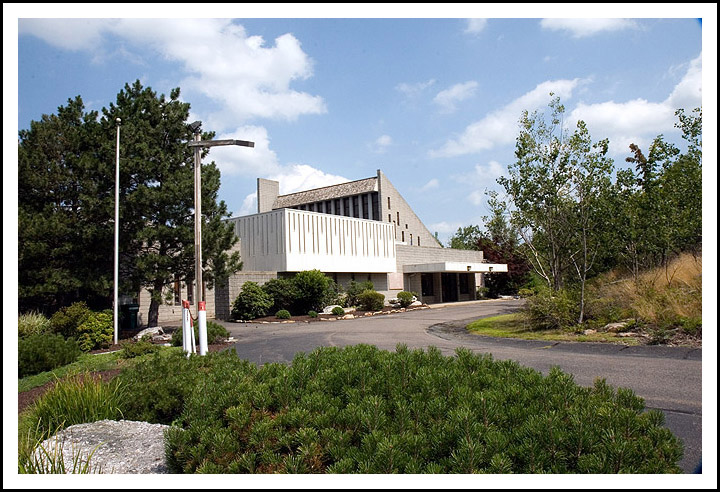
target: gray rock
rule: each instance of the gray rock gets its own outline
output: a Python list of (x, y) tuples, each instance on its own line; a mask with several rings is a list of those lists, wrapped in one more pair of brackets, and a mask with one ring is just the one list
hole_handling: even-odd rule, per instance
[(154, 327), (150, 328), (147, 328), (141, 331), (134, 336), (133, 339), (138, 340), (140, 340), (144, 335), (149, 334), (153, 336), (159, 335), (163, 335), (164, 333), (162, 327)]
[[(156, 474), (169, 473), (165, 462), (164, 441), (164, 431), (170, 426), (159, 424), (151, 424), (146, 422), (102, 420), (97, 422), (73, 425), (61, 431), (41, 444), (42, 448), (52, 454), (62, 451), (66, 473), (73, 473), (73, 459), (77, 457), (85, 463), (90, 456), (88, 469), (91, 473), (114, 474)], [(42, 453), (38, 453), (38, 457), (42, 460)]]

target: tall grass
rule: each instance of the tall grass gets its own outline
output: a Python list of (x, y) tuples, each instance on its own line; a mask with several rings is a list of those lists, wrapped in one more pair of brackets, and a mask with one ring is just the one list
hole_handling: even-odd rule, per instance
[(34, 437), (38, 438), (52, 431), (60, 430), (72, 425), (108, 419), (115, 420), (122, 418), (121, 405), (124, 391), (122, 386), (115, 380), (104, 383), (100, 377), (85, 373), (59, 381), (30, 408), (28, 416), (29, 421), (36, 423), (36, 432)]
[(18, 317), (18, 335), (20, 338), (29, 336), (31, 335), (44, 334), (51, 332), (51, 328), (50, 319), (38, 312), (33, 311), (33, 312), (23, 314)]
[(72, 449), (70, 458), (66, 460), (63, 443), (60, 439), (48, 440), (52, 437), (50, 432), (43, 434), (39, 430), (35, 432), (43, 437), (33, 438), (31, 433), (26, 436), (26, 442), (33, 445), (21, 446), (18, 457), (18, 474), (64, 474), (68, 473), (79, 474), (102, 473), (101, 465), (91, 466), (91, 460), (93, 455), (97, 449), (97, 445), (86, 457), (83, 453)]
[(591, 288), (592, 303), (591, 312), (595, 317), (618, 318), (633, 318), (641, 323), (663, 328), (680, 327), (692, 325), (700, 326), (702, 317), (702, 259), (689, 254), (683, 254), (669, 262), (667, 266), (649, 270), (639, 275), (636, 280), (622, 276), (617, 272), (611, 272), (596, 279)]

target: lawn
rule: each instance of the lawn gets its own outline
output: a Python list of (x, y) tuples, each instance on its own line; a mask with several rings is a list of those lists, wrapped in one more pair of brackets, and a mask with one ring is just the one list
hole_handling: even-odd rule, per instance
[(559, 341), (616, 343), (627, 345), (640, 345), (639, 339), (632, 337), (618, 337), (616, 333), (604, 332), (598, 332), (589, 334), (577, 333), (573, 331), (553, 330), (532, 330), (529, 325), (524, 319), (521, 313), (514, 313), (481, 319), (470, 323), (466, 328), (471, 333), (479, 335), (506, 338), (514, 338), (530, 340)]

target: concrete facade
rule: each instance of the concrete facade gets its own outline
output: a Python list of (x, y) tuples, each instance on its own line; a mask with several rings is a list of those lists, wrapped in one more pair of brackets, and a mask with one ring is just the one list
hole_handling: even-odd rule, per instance
[[(484, 284), (484, 274), (507, 271), (507, 265), (486, 263), (481, 251), (455, 250), (442, 247), (382, 171), (373, 177), (286, 195), (279, 195), (279, 182), (260, 178), (257, 182), (258, 214), (228, 219), (240, 241), (233, 249), (240, 251), (244, 269), (213, 289), (206, 290), (205, 300), (208, 318), (230, 319), (231, 306), (246, 281), (262, 284), (273, 278), (285, 277), (300, 271), (316, 269), (324, 272), (344, 289), (352, 282), (372, 281), (375, 289), (385, 295), (386, 300), (396, 297), (401, 290), (414, 292), (421, 301), (427, 303), (451, 302), (476, 299), (476, 289)], [(160, 308), (159, 323), (179, 323), (181, 319), (180, 299), (188, 299), (188, 285), (175, 285)], [(150, 298), (147, 292), (140, 296), (141, 311), (146, 317)]]

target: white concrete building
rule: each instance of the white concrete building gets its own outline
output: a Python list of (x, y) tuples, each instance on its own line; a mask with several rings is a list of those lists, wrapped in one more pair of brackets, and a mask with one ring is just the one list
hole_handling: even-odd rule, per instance
[[(442, 247), (383, 173), (379, 169), (375, 177), (286, 195), (279, 195), (279, 182), (258, 178), (258, 213), (229, 219), (240, 241), (235, 247), (241, 254), (244, 269), (205, 295), (208, 316), (229, 320), (232, 304), (245, 281), (251, 280), (261, 284), (272, 278), (291, 275), (299, 271), (317, 269), (322, 271), (344, 288), (352, 281), (372, 281), (375, 289), (391, 299), (404, 290), (414, 292), (421, 301), (428, 304), (476, 299), (476, 288), (484, 285), (484, 275), (493, 272), (507, 272), (507, 265), (486, 263), (481, 251), (457, 250)], [(187, 294), (187, 286), (177, 284), (174, 289), (175, 304), (160, 306), (160, 321), (179, 318), (180, 307), (179, 299)]]

